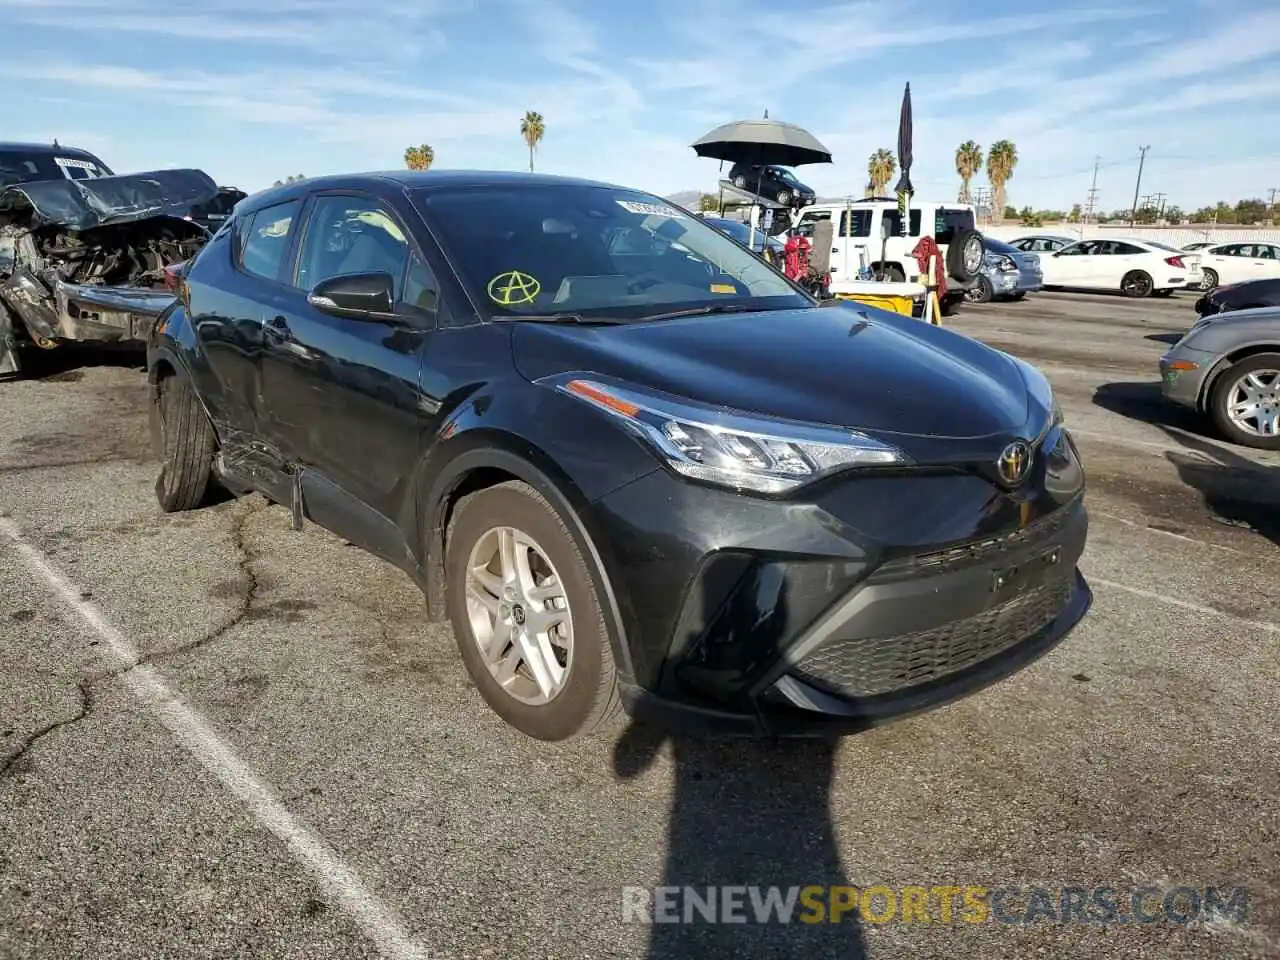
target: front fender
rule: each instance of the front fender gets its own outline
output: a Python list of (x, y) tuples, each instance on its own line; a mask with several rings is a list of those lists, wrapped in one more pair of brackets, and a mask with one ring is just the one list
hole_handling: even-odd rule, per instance
[(467, 489), (469, 482), (492, 471), (515, 477), (531, 486), (548, 501), (564, 521), (600, 590), (614, 660), (622, 680), (630, 683), (635, 673), (626, 636), (626, 618), (608, 571), (607, 551), (584, 517), (590, 502), (580, 486), (559, 466), (550, 454), (517, 435), (490, 429), (474, 429), (445, 442), (447, 460), (433, 475), (423, 499), (424, 542), (426, 546), (424, 589), (430, 618), (443, 619), (447, 614), (445, 600), (445, 541), (457, 495)]

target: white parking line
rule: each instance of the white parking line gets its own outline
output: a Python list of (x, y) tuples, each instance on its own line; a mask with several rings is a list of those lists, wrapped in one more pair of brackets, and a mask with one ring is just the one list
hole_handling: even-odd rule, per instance
[(1098, 585), (1187, 610), (1205, 616), (1230, 621), (1246, 627), (1274, 634), (1280, 634), (1280, 625), (1272, 622), (1247, 619), (1213, 607), (1101, 578), (1085, 575), (1090, 586)]
[(72, 608), (103, 641), (124, 672), (119, 676), (128, 688), (208, 771), (249, 808), (258, 822), (282, 841), (292, 854), (359, 925), (388, 960), (427, 960), (429, 952), (413, 940), (394, 911), (382, 902), (321, 838), (307, 830), (275, 797), (272, 789), (247, 766), (199, 713), (186, 704), (149, 665), (140, 665), (137, 650), (105, 617), (95, 605), (83, 599), (80, 590), (67, 580), (40, 551), (26, 541), (13, 521), (0, 516), (0, 530), (31, 570), (37, 573), (68, 607)]

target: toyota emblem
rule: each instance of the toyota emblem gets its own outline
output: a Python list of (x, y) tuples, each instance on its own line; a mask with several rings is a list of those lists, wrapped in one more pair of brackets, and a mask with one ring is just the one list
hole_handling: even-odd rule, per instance
[(1026, 442), (1019, 440), (1007, 445), (998, 458), (996, 465), (1001, 479), (1010, 485), (1017, 485), (1024, 479), (1031, 465), (1031, 451), (1029, 446)]

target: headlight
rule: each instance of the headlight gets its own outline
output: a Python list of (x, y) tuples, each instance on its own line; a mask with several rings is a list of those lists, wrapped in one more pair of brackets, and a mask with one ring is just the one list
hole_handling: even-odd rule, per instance
[(682, 476), (739, 490), (770, 494), (787, 493), (819, 478), (850, 467), (909, 463), (902, 451), (855, 431), (731, 413), (719, 408), (608, 382), (585, 375), (564, 375), (539, 380), (596, 407), (648, 442), (670, 467)]
[(999, 269), (1008, 272), (1016, 272), (1018, 268), (1014, 261), (1007, 256), (1002, 256), (999, 261)]

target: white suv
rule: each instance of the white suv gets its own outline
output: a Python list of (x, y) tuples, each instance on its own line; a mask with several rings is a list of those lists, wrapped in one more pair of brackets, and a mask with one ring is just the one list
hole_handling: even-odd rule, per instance
[(815, 223), (822, 220), (833, 220), (833, 245), (831, 250), (830, 269), (833, 281), (856, 278), (864, 267), (882, 279), (903, 281), (917, 278), (920, 270), (912, 251), (924, 236), (930, 236), (938, 244), (947, 276), (947, 291), (943, 308), (953, 307), (964, 298), (964, 291), (975, 285), (982, 266), (984, 251), (982, 235), (977, 231), (974, 208), (969, 204), (911, 201), (907, 235), (903, 236), (902, 219), (895, 199), (870, 199), (850, 202), (819, 202), (803, 210), (791, 232), (812, 238)]

